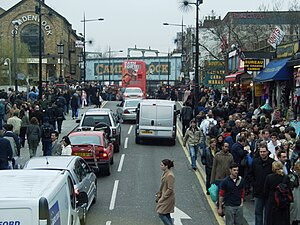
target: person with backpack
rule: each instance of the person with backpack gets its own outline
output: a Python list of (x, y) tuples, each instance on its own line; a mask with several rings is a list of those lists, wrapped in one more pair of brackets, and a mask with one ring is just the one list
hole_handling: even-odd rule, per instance
[(293, 200), (292, 191), (288, 184), (289, 184), (289, 177), (284, 174), (283, 165), (281, 162), (276, 161), (272, 163), (272, 169), (273, 173), (268, 175), (266, 178), (264, 188), (264, 194), (267, 200), (266, 207), (266, 225), (290, 225), (290, 217), (289, 212), (290, 204)]
[(54, 130), (53, 126), (49, 123), (49, 118), (45, 116), (43, 125), (41, 127), (42, 146), (42, 148), (44, 157), (45, 156), (51, 156), (52, 145), (51, 134)]

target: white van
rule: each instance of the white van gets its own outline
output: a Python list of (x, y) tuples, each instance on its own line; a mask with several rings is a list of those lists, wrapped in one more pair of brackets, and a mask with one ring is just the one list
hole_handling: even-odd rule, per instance
[(87, 204), (87, 195), (85, 192), (81, 192), (76, 196), (74, 189), (74, 185), (70, 175), (67, 171), (35, 170), (2, 170), (0, 173), (1, 186), (0, 184), (0, 224), (5, 225), (48, 225), (52, 224), (69, 225), (80, 225), (80, 221), (76, 209), (76, 205), (81, 205), (83, 206)]
[(176, 111), (176, 104), (174, 101), (164, 100), (142, 100), (139, 104), (137, 110), (137, 116), (135, 137), (135, 141), (138, 145), (143, 139), (153, 139), (151, 138), (160, 139), (165, 139), (169, 141), (171, 145), (175, 145), (176, 141), (176, 118), (179, 111)]

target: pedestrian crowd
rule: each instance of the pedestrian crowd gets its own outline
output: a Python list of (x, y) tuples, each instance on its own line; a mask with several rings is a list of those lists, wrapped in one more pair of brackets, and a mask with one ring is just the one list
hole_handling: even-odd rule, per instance
[(19, 166), (18, 161), (21, 152), (27, 141), (30, 157), (36, 156), (38, 146), (42, 144), (43, 156), (58, 155), (71, 155), (71, 143), (67, 136), (62, 138), (62, 142), (59, 142), (58, 140), (63, 128), (63, 123), (66, 119), (66, 115), (70, 113), (73, 120), (78, 119), (79, 109), (89, 105), (94, 105), (99, 108), (103, 100), (109, 98), (110, 94), (106, 91), (111, 88), (107, 88), (103, 91), (99, 83), (78, 84), (70, 84), (49, 86), (45, 89), (40, 99), (37, 87), (33, 87), (27, 92), (21, 92), (17, 93), (10, 89), (7, 92), (1, 89), (0, 93), (0, 169), (4, 169), (13, 168)]
[(300, 115), (296, 115), (294, 107), (287, 109), (272, 109), (268, 103), (256, 107), (245, 99), (229, 97), (228, 92), (209, 89), (202, 87), (199, 94), (199, 102), (195, 106), (195, 99), (192, 92), (188, 89), (184, 92), (183, 105), (180, 116), (182, 124), (183, 144), (187, 145), (190, 153), (192, 169), (197, 170), (196, 161), (200, 152), (201, 162), (205, 167), (207, 196), (217, 191), (218, 197), (216, 204), (219, 215), (225, 215), (226, 225), (233, 225), (244, 224), (243, 207), (245, 196), (254, 201), (254, 207), (255, 225), (294, 225), (300, 223), (300, 189), (299, 185), (300, 165), (300, 141), (299, 137), (300, 129)]

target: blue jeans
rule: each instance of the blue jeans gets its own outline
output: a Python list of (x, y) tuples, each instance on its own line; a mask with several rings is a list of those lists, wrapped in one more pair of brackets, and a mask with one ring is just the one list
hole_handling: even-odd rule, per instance
[(197, 168), (196, 164), (197, 156), (198, 149), (198, 145), (192, 145), (194, 146), (189, 146), (190, 156), (191, 158), (192, 168)]
[(76, 117), (77, 120), (78, 117), (78, 108), (73, 108), (72, 106), (72, 118)]
[(165, 225), (173, 225), (173, 222), (171, 218), (170, 213), (168, 214), (159, 214), (159, 218), (161, 219), (164, 224)]
[(262, 225), (266, 224), (266, 210), (264, 210), (265, 208), (266, 203), (265, 199), (255, 197), (254, 199), (255, 215), (255, 225)]

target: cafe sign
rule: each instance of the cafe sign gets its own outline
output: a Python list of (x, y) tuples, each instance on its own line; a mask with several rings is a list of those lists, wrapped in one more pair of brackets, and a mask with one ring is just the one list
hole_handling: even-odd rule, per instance
[(245, 59), (244, 62), (244, 70), (245, 72), (250, 71), (261, 71), (264, 67), (264, 60), (260, 59)]

